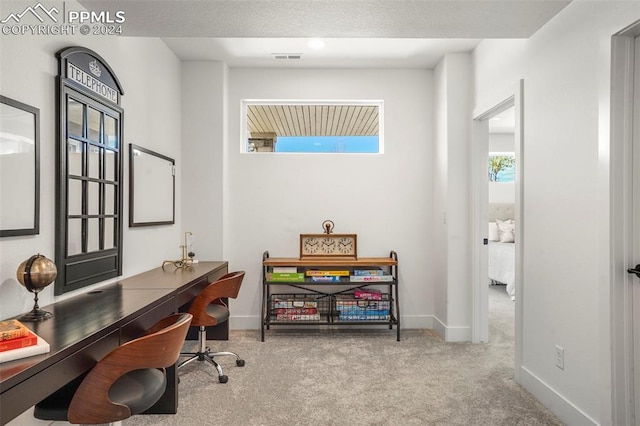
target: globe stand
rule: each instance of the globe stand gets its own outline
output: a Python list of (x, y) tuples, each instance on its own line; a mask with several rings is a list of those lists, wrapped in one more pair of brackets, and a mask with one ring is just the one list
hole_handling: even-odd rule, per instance
[(42, 321), (49, 318), (53, 317), (53, 313), (40, 309), (38, 302), (38, 295), (39, 291), (34, 291), (34, 304), (33, 309), (29, 312), (19, 317), (19, 321), (31, 322), (35, 322)]
[(53, 313), (40, 309), (38, 302), (38, 295), (41, 290), (53, 282), (57, 275), (57, 270), (55, 264), (49, 259), (42, 255), (37, 254), (22, 262), (17, 269), (16, 276), (18, 280), (29, 292), (34, 293), (34, 305), (32, 310), (18, 318), (22, 321), (39, 322), (53, 317)]

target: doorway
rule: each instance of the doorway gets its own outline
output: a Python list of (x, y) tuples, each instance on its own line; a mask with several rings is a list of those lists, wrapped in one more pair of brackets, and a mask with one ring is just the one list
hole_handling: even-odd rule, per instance
[(515, 285), (515, 210), (515, 107), (512, 106), (488, 119), (488, 156), (486, 162), (487, 166), (488, 202), (488, 242), (487, 246), (488, 256), (488, 271), (487, 282), (489, 286), (488, 307), (489, 329), (488, 340), (493, 343), (499, 342), (510, 345), (514, 344)]
[(611, 264), (609, 269), (611, 292), (610, 306), (612, 351), (611, 359), (612, 405), (612, 424), (637, 424), (640, 413), (640, 279), (632, 271), (640, 261), (640, 113), (640, 26), (640, 20), (612, 37), (611, 106), (610, 173), (609, 190), (610, 215), (609, 219)]
[[(522, 208), (524, 155), (523, 144), (523, 90), (524, 82), (521, 80), (511, 93), (491, 107), (483, 109), (474, 114), (473, 126), (472, 181), (473, 189), (473, 297), (472, 342), (477, 343), (489, 341), (489, 254), (489, 206), (488, 161), (490, 149), (490, 128), (493, 124), (491, 119), (502, 116), (507, 112), (513, 112), (513, 123), (511, 131), (513, 135), (513, 154), (515, 158), (515, 181), (513, 185), (512, 203), (502, 203), (511, 205), (515, 240), (513, 244), (513, 288), (516, 296), (513, 302), (514, 315), (515, 377), (517, 381), (522, 352), (521, 325), (522, 300), (524, 296), (522, 281), (522, 256), (524, 241)], [(512, 201), (502, 198), (497, 201)]]

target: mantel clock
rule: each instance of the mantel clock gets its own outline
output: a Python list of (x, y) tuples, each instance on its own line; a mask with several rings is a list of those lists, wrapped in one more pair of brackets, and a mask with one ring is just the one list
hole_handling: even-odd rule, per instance
[(334, 258), (357, 259), (357, 234), (333, 234), (334, 223), (330, 220), (325, 220), (322, 225), (325, 233), (317, 234), (300, 234), (300, 259), (317, 258)]

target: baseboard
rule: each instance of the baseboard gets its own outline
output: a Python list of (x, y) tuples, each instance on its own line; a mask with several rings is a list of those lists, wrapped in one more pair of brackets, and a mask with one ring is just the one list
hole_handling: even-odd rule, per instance
[(441, 320), (434, 316), (433, 319), (433, 329), (447, 342), (471, 342), (471, 326), (448, 326), (441, 321)]
[(446, 328), (445, 324), (436, 317), (434, 315), (433, 320), (433, 330), (444, 340), (446, 340)]
[(592, 425), (596, 426), (600, 424), (581, 410), (526, 368), (521, 366), (520, 373), (520, 383), (525, 389), (536, 397), (542, 404), (559, 418), (564, 423), (568, 425), (579, 425), (583, 426)]

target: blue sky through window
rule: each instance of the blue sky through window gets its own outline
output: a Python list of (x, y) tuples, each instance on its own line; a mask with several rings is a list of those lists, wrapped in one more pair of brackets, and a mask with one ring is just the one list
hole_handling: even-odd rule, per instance
[(303, 136), (305, 137), (293, 136), (288, 137), (278, 136), (276, 146), (276, 152), (313, 153), (379, 153), (379, 136)]

